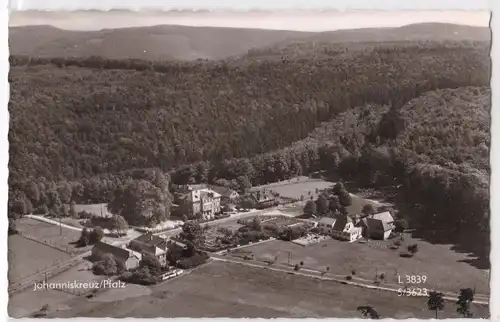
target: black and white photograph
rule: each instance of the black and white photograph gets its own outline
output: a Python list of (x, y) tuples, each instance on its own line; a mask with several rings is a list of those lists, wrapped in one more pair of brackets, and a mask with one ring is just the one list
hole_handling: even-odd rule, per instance
[(9, 55), (8, 274), (8, 315), (14, 318), (301, 318), (406, 319), (490, 318), (490, 218), (491, 48), (490, 11), (478, 11), (263, 10), (178, 10), (164, 11), (142, 10), (11, 11), (9, 19)]

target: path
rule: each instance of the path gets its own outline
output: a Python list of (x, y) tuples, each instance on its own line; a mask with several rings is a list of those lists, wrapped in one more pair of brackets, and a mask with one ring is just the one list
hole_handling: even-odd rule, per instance
[[(241, 260), (216, 254), (211, 255), (214, 260), (237, 264), (238, 264), (250, 267), (265, 269), (312, 278), (337, 282), (342, 284), (365, 288), (398, 293), (401, 288), (394, 288), (366, 283), (359, 281), (347, 281), (343, 275), (342, 278), (331, 274), (324, 274), (324, 273), (308, 269), (300, 269), (299, 271), (295, 271), (292, 267), (276, 264), (271, 265), (249, 260)], [(482, 295), (476, 294), (473, 303), (484, 305), (489, 305), (489, 300)], [(450, 301), (457, 301), (458, 297), (458, 294), (451, 293), (447, 293), (443, 298)], [(416, 295), (420, 297), (425, 295)], [(301, 272), (306, 271), (307, 273)]]

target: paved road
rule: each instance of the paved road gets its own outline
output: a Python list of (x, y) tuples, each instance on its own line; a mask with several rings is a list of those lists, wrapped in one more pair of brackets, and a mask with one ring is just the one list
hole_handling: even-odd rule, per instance
[[(245, 260), (217, 254), (211, 254), (211, 257), (215, 260), (238, 264), (250, 267), (265, 269), (280, 272), (313, 278), (332, 281), (348, 285), (391, 292), (398, 293), (401, 287), (397, 288), (389, 287), (392, 286), (388, 284), (383, 286), (373, 284), (373, 282), (361, 279), (347, 281), (344, 276), (329, 274), (331, 273), (325, 274), (318, 271), (307, 269), (302, 269), (298, 271), (294, 271), (293, 267), (279, 264), (275, 264), (271, 265), (250, 260)], [(476, 294), (475, 299), (473, 303), (485, 305), (489, 305), (489, 298), (485, 295)], [(447, 292), (442, 292), (446, 295), (443, 298), (450, 301), (457, 301), (459, 294)]]

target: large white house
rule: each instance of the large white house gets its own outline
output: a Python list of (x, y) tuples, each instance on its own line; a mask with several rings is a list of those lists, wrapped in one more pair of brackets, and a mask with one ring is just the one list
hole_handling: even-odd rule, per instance
[(362, 237), (362, 228), (353, 226), (355, 225), (350, 218), (346, 216), (340, 216), (337, 218), (324, 217), (319, 220), (318, 225), (319, 232), (322, 234), (331, 236), (333, 238), (340, 240), (352, 242)]
[(185, 214), (189, 216), (200, 214), (202, 219), (209, 219), (214, 218), (215, 214), (220, 213), (221, 209), (221, 195), (211, 189), (207, 188), (200, 189), (193, 189), (188, 191), (184, 193), (179, 196), (177, 202), (179, 206), (181, 211)]

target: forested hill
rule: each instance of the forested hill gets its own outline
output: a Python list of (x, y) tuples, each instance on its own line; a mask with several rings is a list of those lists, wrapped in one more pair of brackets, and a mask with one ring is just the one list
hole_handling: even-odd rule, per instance
[(30, 26), (9, 28), (10, 52), (14, 55), (25, 55), (35, 57), (76, 57), (99, 56), (104, 58), (121, 59), (171, 60), (222, 59), (232, 56), (244, 55), (250, 50), (265, 48), (276, 46), (287, 46), (298, 41), (310, 43), (323, 42), (333, 43), (362, 42), (373, 41), (377, 42), (400, 41), (491, 41), (491, 33), (489, 28), (440, 23), (423, 23), (394, 28), (374, 28), (317, 32), (306, 32), (233, 28), (197, 27), (167, 25), (114, 29), (106, 29), (98, 31), (72, 31), (59, 29), (51, 26)]
[(383, 45), (327, 57), (284, 61), (155, 63), (128, 61), (57, 59), (55, 65), (49, 60), (32, 60), (28, 65), (26, 60), (13, 58), (10, 76), (11, 87), (10, 116), (10, 183), (43, 178), (51, 181), (70, 180), (137, 168), (159, 167), (164, 170), (199, 161), (210, 160), (215, 162), (234, 157), (247, 157), (284, 147), (304, 138), (321, 123), (346, 110), (371, 103), (397, 105), (410, 100), (429, 90), (467, 86), (484, 86), (489, 84), (490, 74), (489, 47), (470, 44), (411, 43), (404, 46)]

